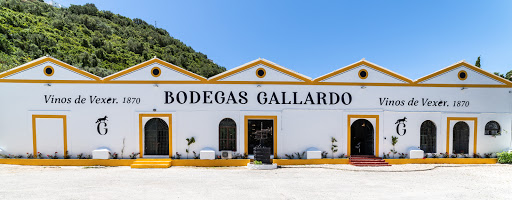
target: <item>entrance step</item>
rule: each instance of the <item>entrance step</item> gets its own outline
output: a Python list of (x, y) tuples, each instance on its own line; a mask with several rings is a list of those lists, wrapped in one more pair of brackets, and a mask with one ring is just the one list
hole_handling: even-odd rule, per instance
[(131, 166), (131, 168), (169, 168), (171, 165), (171, 160), (169, 159), (137, 159)]
[(392, 166), (386, 162), (382, 158), (373, 156), (374, 155), (354, 155), (349, 158), (349, 164), (356, 166), (372, 166), (370, 167), (377, 166)]

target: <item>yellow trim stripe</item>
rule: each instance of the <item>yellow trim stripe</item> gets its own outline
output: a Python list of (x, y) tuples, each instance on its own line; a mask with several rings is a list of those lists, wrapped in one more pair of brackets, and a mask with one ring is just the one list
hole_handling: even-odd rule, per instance
[(33, 141), (33, 154), (35, 159), (37, 157), (37, 153), (36, 128), (36, 119), (41, 118), (48, 118), (63, 119), (63, 139), (64, 145), (63, 143), (64, 149), (64, 156), (67, 156), (67, 119), (66, 115), (32, 115), (32, 121)]
[[(0, 79), (4, 78), (11, 75), (21, 72), (28, 69), (46, 62), (51, 62), (65, 68), (82, 75), (86, 77), (90, 78), (97, 82), (101, 82), (101, 78), (85, 71), (79, 69), (66, 63), (50, 57), (43, 57), (39, 60), (35, 60), (37, 61), (30, 62), (23, 66), (20, 66), (8, 71), (1, 73), (0, 74)], [(72, 80), (68, 80), (66, 81), (75, 82)], [(43, 81), (45, 80), (40, 80)], [(50, 81), (52, 80), (47, 80)]]
[(0, 84), (1, 82), (12, 83), (56, 83), (75, 84), (98, 84), (102, 83), (101, 81), (89, 80), (35, 80), (17, 79), (0, 79)]
[(143, 158), (144, 153), (143, 148), (143, 126), (142, 121), (143, 123), (143, 117), (167, 117), (168, 119), (169, 133), (169, 158), (173, 157), (172, 156), (172, 114), (139, 114), (139, 157), (142, 158)]
[(248, 153), (248, 120), (262, 120), (269, 119), (273, 120), (273, 133), (274, 139), (273, 144), (274, 142), (274, 148), (273, 146), (274, 153), (273, 151), (274, 156), (277, 156), (277, 116), (244, 116), (244, 125), (245, 132), (244, 143), (245, 149), (244, 147), (245, 152), (243, 153)]
[(288, 82), (270, 81), (264, 82), (260, 81), (256, 82), (238, 81), (221, 81), (213, 83), (209, 82), (191, 81), (114, 81), (104, 82), (81, 80), (28, 80), (0, 79), (0, 83), (4, 82), (7, 83), (49, 83), (72, 84), (221, 84), (246, 84), (261, 85), (265, 84), (274, 85), (320, 85), (343, 86), (371, 86), (416, 87), (455, 87), (478, 88), (512, 88), (512, 85), (500, 85), (478, 84), (416, 84), (402, 83), (404, 84), (396, 83), (367, 83), (345, 82), (336, 82), (332, 83), (322, 82), (317, 83), (295, 82)]
[(345, 158), (339, 159), (330, 159), (325, 158), (321, 159), (273, 159), (273, 163), (275, 163), (278, 165), (307, 165), (326, 164), (349, 164), (349, 159)]
[[(171, 162), (171, 166), (188, 166), (209, 167), (218, 167), (239, 166), (247, 166), (248, 163), (250, 163), (250, 159), (220, 159), (210, 160), (190, 159), (173, 159)], [(144, 159), (139, 159), (136, 161), (142, 161), (146, 159)]]
[(483, 70), (466, 62), (460, 62), (455, 64), (438, 71), (431, 74), (418, 79), (413, 83), (418, 84), (424, 85), (420, 83), (445, 73), (453, 70), (459, 67), (463, 66), (470, 69), (482, 74), (490, 78), (505, 84), (505, 85), (512, 86), (512, 82), (509, 81), (493, 74)]
[(105, 84), (207, 84), (207, 82), (197, 81), (165, 81), (161, 80), (149, 81), (129, 80), (110, 80), (112, 81), (102, 82)]
[[(314, 83), (318, 83), (329, 78), (333, 77), (337, 75), (345, 72), (357, 67), (364, 65), (368, 67), (386, 74), (390, 76), (398, 79), (407, 83), (412, 83), (414, 82), (410, 79), (406, 77), (394, 72), (387, 69), (374, 64), (370, 62), (365, 60), (362, 60), (350, 65), (334, 71), (325, 75), (319, 77), (313, 80)], [(358, 83), (361, 84), (363, 83)]]
[[(198, 80), (198, 82), (205, 83), (207, 82), (207, 79), (201, 76), (186, 70), (180, 67), (174, 65), (170, 63), (164, 61), (157, 58), (154, 58), (150, 60), (139, 64), (121, 71), (111, 75), (104, 78), (104, 82), (113, 82), (117, 83), (119, 81), (113, 80), (115, 79), (135, 71), (145, 67), (152, 64), (157, 63), (166, 67), (172, 70), (182, 73), (186, 75), (194, 78)], [(137, 83), (140, 81), (122, 81), (125, 82), (130, 82)]]
[(497, 158), (426, 158), (422, 159), (385, 159), (386, 162), (392, 165), (401, 164), (496, 164), (497, 162)]
[(512, 87), (512, 85), (505, 85), (507, 84), (499, 85), (481, 84), (419, 84), (415, 83), (410, 86), (419, 87), (465, 87), (470, 88), (468, 87), (475, 88), (508, 88)]
[[(251, 68), (253, 67), (261, 64), (278, 71), (288, 75), (305, 82), (307, 83), (311, 83), (310, 79), (306, 78), (302, 75), (291, 71), (285, 68), (266, 61), (264, 60), (258, 60), (254, 62), (230, 71), (224, 72), (225, 73), (218, 75), (220, 76), (215, 76), (209, 79), (208, 81), (216, 84), (221, 83), (226, 81), (220, 81), (220, 80), (235, 74)], [(253, 81), (242, 81), (249, 84), (253, 84), (255, 82)], [(261, 83), (271, 84), (272, 83), (264, 82), (262, 81)]]
[(351, 154), (351, 119), (355, 118), (360, 119), (376, 119), (375, 132), (375, 156), (377, 156), (378, 158), (379, 152), (379, 115), (348, 115), (347, 118), (347, 156), (350, 156)]
[(473, 154), (476, 154), (477, 152), (477, 123), (478, 121), (476, 117), (447, 117), (447, 130), (446, 149), (446, 153), (449, 154), (451, 153), (450, 148), (450, 134), (451, 136), (450, 127), (450, 122), (453, 121), (457, 120), (458, 121), (473, 121), (474, 125), (474, 137), (473, 146), (474, 144), (473, 150)]
[[(164, 159), (107, 159), (103, 160), (97, 159), (0, 159), (0, 164), (26, 165), (43, 166), (125, 166), (129, 166), (133, 164), (137, 161), (156, 160), (168, 161)], [(393, 165), (398, 164), (497, 164), (497, 158), (426, 158), (424, 159), (385, 159), (386, 162)], [(171, 160), (171, 166), (190, 166), (211, 167), (246, 166), (250, 161), (250, 159), (212, 160), (182, 159), (178, 160)], [(273, 163), (280, 165), (295, 165), (318, 164), (349, 164), (349, 159), (291, 159), (293, 160), (285, 159), (273, 159)]]
[[(401, 75), (374, 64), (365, 60), (360, 61), (312, 80), (302, 75), (270, 62), (261, 59), (230, 71), (228, 71), (208, 79), (193, 73), (157, 58), (152, 59), (119, 72), (103, 78), (96, 76), (65, 63), (50, 57), (43, 57), (26, 64), (0, 74), (0, 83), (4, 82), (9, 83), (54, 83), (77, 84), (99, 84), (103, 83), (108, 84), (261, 84), (284, 85), (328, 85), (351, 86), (384, 86), (417, 87), (441, 87), (496, 88), (512, 88), (512, 82), (497, 76), (465, 62), (460, 62), (434, 73), (413, 81)], [(18, 79), (3, 79), (6, 77), (43, 63), (48, 61), (52, 62), (70, 70), (85, 76), (94, 80), (40, 80)], [(500, 82), (505, 84), (423, 84), (421, 82), (442, 74), (462, 65)], [(321, 81), (361, 65), (364, 65), (389, 75), (405, 82), (406, 83), (371, 83), (349, 82), (321, 82)], [(114, 79), (137, 70), (153, 63), (158, 63), (169, 68), (197, 79), (196, 81), (152, 80), (114, 80)], [(221, 81), (219, 80), (250, 68), (259, 64), (262, 64), (303, 81), (294, 82), (288, 81)]]

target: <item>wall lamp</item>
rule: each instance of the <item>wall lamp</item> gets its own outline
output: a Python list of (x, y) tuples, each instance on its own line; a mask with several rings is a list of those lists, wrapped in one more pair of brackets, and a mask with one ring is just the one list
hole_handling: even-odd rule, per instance
[(158, 88), (160, 86), (157, 84), (152, 85), (156, 88)]
[(462, 86), (461, 90), (465, 90), (469, 88), (463, 87)]
[(52, 84), (48, 83), (46, 84), (45, 85), (45, 86), (50, 87), (52, 86), (50, 85)]
[(158, 109), (153, 109), (153, 112), (156, 112), (157, 110)]
[(367, 87), (365, 86), (361, 86), (361, 89), (365, 89)]

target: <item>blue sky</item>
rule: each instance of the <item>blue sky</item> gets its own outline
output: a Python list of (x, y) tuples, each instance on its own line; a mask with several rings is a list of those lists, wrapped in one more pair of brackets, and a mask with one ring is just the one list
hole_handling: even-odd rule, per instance
[(315, 78), (365, 58), (369, 61), (389, 69), (412, 79), (416, 79), (434, 72), (462, 60), (474, 64), (478, 56), (482, 57), (482, 68), (487, 71), (505, 73), (512, 69), (512, 1), (480, 1), (462, 0), (440, 1), (294, 1), (287, 0), (279, 1), (206, 1), (193, 0), (181, 1), (169, 0), (155, 1), (113, 0), (58, 0), (63, 5), (93, 3), (101, 10), (108, 10), (132, 18), (140, 18), (149, 23), (165, 29), (174, 37), (206, 55), (216, 63), (230, 69), (261, 57), (308, 76)]

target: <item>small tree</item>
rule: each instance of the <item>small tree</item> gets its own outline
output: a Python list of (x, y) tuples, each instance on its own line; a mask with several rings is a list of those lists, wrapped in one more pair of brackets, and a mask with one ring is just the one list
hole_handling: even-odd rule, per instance
[(188, 147), (186, 150), (187, 156), (187, 160), (189, 157), (188, 158), (189, 153), (190, 145), (194, 143), (195, 143), (195, 138), (193, 137), (189, 137), (191, 138), (186, 138), (187, 143)]
[(392, 141), (393, 149), (389, 150), (393, 153), (393, 159), (394, 157), (397, 152), (395, 149), (395, 146), (398, 140), (398, 137), (394, 136), (392, 136)]
[(332, 158), (333, 160), (334, 158), (334, 152), (335, 154), (338, 150), (337, 148), (338, 146), (334, 143), (337, 142), (337, 141), (333, 136), (331, 139), (332, 146), (331, 144)]
[(480, 68), (481, 68), (480, 59), (480, 55), (477, 59), (476, 64), (475, 62), (475, 66), (479, 67)]

